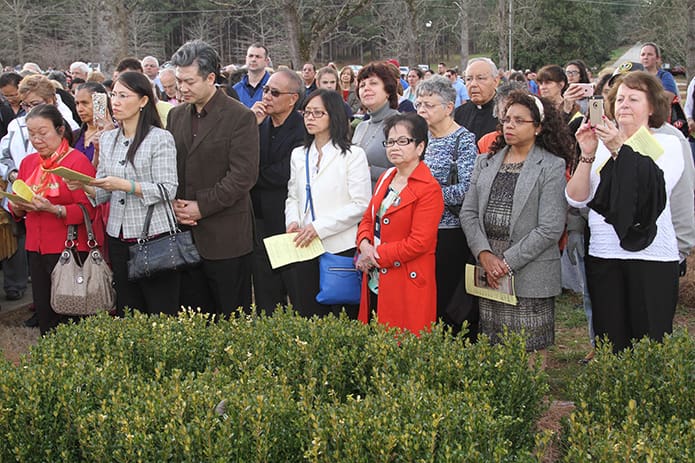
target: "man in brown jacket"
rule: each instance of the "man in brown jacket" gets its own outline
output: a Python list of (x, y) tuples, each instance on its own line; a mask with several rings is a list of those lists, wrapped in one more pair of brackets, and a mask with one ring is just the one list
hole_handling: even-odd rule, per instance
[(220, 67), (220, 60), (216, 51), (204, 42), (198, 40), (185, 43), (170, 59), (176, 69), (176, 77), (183, 102), (169, 112), (168, 127), (176, 140), (179, 185), (174, 207), (178, 222), (192, 228), (194, 240), (203, 261), (201, 266), (185, 272), (182, 282), (181, 304), (185, 306), (199, 307), (208, 312), (228, 315), (240, 307), (249, 309), (251, 301), (251, 253), (253, 249), (253, 215), (250, 194), (258, 176), (259, 148), (258, 128), (254, 114), (242, 104), (228, 97), (214, 86)]

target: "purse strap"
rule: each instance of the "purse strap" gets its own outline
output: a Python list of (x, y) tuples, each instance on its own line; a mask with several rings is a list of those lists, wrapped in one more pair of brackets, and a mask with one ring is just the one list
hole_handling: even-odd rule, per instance
[[(175, 218), (175, 214), (167, 191), (163, 184), (159, 183), (157, 185), (160, 194), (160, 198), (163, 200), (165, 208), (165, 214), (169, 229), (169, 234), (173, 235), (180, 232)], [(141, 243), (147, 241), (149, 234), (150, 225), (156, 203), (149, 206), (147, 212), (142, 232), (137, 241)]]
[(309, 163), (309, 148), (307, 147), (305, 154), (305, 160), (306, 182), (306, 192), (305, 213), (307, 209), (307, 205), (309, 206), (313, 222), (315, 219), (315, 215), (314, 211), (313, 200), (311, 192), (310, 180)]
[[(92, 222), (86, 209), (83, 204), (78, 203), (83, 215), (85, 227), (87, 231), (87, 244), (90, 249), (98, 247), (98, 243), (94, 234)], [(78, 236), (78, 225), (68, 225), (67, 236), (65, 244), (65, 248), (71, 249), (75, 247), (75, 242)]]
[[(454, 149), (450, 158), (450, 171), (448, 180), (449, 186), (453, 185), (458, 183), (458, 168), (457, 164), (458, 156), (458, 151), (460, 146), (460, 142), (463, 135), (465, 131), (460, 131), (460, 132), (455, 141)], [(455, 183), (451, 181), (454, 175), (456, 176)]]

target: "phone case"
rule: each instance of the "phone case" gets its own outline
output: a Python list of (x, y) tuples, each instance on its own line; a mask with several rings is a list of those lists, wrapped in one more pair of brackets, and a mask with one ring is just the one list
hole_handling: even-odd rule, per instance
[(98, 93), (94, 92), (92, 96), (93, 114), (93, 118), (95, 125), (99, 126), (103, 126), (105, 122), (106, 118), (107, 110), (107, 98), (106, 94), (102, 93)]

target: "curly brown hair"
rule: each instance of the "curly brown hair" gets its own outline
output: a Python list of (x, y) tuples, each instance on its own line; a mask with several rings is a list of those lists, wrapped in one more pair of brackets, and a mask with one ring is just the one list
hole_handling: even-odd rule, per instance
[[(562, 159), (569, 165), (573, 155), (575, 142), (566, 123), (555, 106), (543, 98), (532, 95), (524, 90), (516, 90), (509, 93), (504, 112), (514, 104), (519, 104), (529, 109), (536, 127), (541, 127), (534, 143)], [(490, 149), (489, 157), (493, 156), (507, 145), (503, 133), (502, 122), (498, 126), (499, 134)], [(544, 115), (542, 122), (539, 110), (534, 99), (538, 99), (542, 103)]]

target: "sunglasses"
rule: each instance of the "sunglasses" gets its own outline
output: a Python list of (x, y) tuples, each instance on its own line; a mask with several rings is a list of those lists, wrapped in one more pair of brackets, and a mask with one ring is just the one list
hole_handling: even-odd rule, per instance
[(265, 94), (270, 93), (272, 97), (276, 98), (280, 96), (280, 95), (289, 94), (295, 94), (298, 92), (283, 92), (275, 89), (271, 89), (269, 86), (264, 86), (263, 89), (263, 94)]

